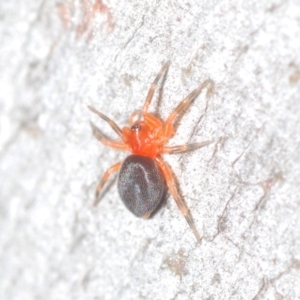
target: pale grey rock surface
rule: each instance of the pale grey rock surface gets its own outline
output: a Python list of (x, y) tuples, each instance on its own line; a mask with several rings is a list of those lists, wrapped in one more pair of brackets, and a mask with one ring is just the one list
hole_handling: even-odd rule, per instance
[[(30, 1), (2, 1), (0, 24), (0, 183), (0, 299), (165, 299), (300, 299), (300, 1), (119, 1), (99, 2), (98, 11), (93, 14), (90, 1)], [(108, 189), (98, 207), (93, 207), (94, 190), (103, 172), (114, 163), (124, 158), (127, 154), (105, 148), (93, 138), (89, 124), (92, 119), (108, 136), (115, 137), (114, 132), (86, 108), (90, 104), (123, 126), (132, 112), (142, 106), (150, 84), (166, 60), (171, 62), (161, 103), (153, 102), (151, 112), (158, 108), (159, 117), (165, 119), (182, 98), (208, 77), (215, 81), (215, 91), (208, 103), (203, 93), (178, 124), (177, 135), (170, 141), (170, 145), (214, 139), (215, 143), (189, 154), (165, 156), (177, 177), (182, 195), (191, 210), (197, 226), (203, 236), (202, 243), (198, 244), (172, 198), (168, 198), (165, 206), (150, 220), (137, 219), (127, 211), (119, 198), (115, 183)]]

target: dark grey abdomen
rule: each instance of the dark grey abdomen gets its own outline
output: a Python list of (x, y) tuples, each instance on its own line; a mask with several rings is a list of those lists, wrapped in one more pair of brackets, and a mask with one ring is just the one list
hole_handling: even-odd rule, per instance
[(126, 207), (134, 214), (139, 217), (141, 217), (154, 211), (163, 199), (165, 188), (165, 181), (162, 173), (156, 162), (152, 158), (136, 155), (130, 155), (125, 159), (119, 172), (118, 185), (119, 194)]

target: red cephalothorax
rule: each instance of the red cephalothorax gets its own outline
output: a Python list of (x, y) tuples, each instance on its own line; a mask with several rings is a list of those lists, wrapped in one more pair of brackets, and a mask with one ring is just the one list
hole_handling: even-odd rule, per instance
[(135, 112), (130, 116), (129, 122), (130, 127), (125, 127), (121, 130), (116, 123), (94, 108), (89, 105), (89, 109), (106, 121), (119, 136), (122, 141), (115, 141), (104, 138), (99, 129), (91, 122), (94, 135), (99, 140), (105, 145), (116, 149), (129, 151), (133, 154), (129, 156), (122, 162), (118, 162), (106, 171), (97, 187), (95, 205), (99, 200), (99, 193), (111, 174), (120, 170), (118, 182), (118, 187), (121, 198), (128, 209), (137, 216), (147, 218), (157, 209), (164, 196), (164, 179), (173, 197), (196, 237), (199, 242), (201, 239), (187, 206), (178, 192), (172, 171), (162, 158), (162, 154), (180, 153), (193, 150), (208, 145), (211, 141), (167, 147), (166, 144), (173, 135), (175, 131), (173, 125), (180, 112), (184, 111), (198, 96), (203, 89), (209, 86), (207, 94), (213, 91), (213, 82), (209, 79), (204, 82), (184, 99), (164, 122), (148, 112), (148, 108), (150, 104), (157, 84), (162, 75), (165, 75), (170, 63), (166, 63), (152, 84), (141, 112)]
[(123, 140), (129, 146), (132, 153), (138, 155), (146, 156), (154, 159), (157, 155), (161, 153), (161, 148), (164, 143), (164, 139), (162, 137), (162, 124), (159, 119), (155, 118), (157, 122), (157, 125), (148, 122), (148, 120), (142, 121), (137, 121), (133, 123), (131, 127), (124, 127), (122, 131), (124, 135)]

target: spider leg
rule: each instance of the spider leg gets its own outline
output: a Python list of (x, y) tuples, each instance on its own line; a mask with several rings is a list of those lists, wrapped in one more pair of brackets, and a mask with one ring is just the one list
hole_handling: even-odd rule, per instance
[(169, 67), (170, 63), (168, 60), (163, 66), (161, 70), (151, 85), (146, 98), (142, 111), (143, 115), (146, 113), (147, 113), (149, 105), (150, 105), (152, 98), (158, 82), (162, 76), (167, 70)]
[(144, 120), (146, 124), (154, 130), (155, 128), (155, 131), (160, 131), (163, 127), (163, 125), (160, 119), (159, 119), (153, 115), (149, 113), (146, 113), (144, 116)]
[(181, 198), (178, 191), (176, 187), (175, 181), (171, 170), (167, 164), (163, 161), (161, 157), (156, 157), (156, 161), (158, 164), (163, 173), (168, 187), (174, 199), (185, 218), (193, 232), (198, 242), (202, 241), (200, 235), (197, 230), (194, 222), (188, 208), (184, 202)]
[(106, 171), (103, 176), (96, 189), (95, 198), (95, 200), (94, 205), (96, 206), (99, 202), (100, 201), (99, 198), (100, 191), (101, 191), (104, 185), (109, 178), (111, 174), (119, 170), (121, 166), (122, 162), (119, 162), (115, 164)]
[(128, 146), (125, 143), (111, 140), (104, 138), (100, 130), (91, 122), (90, 123), (90, 124), (92, 128), (93, 134), (95, 138), (105, 145), (119, 150), (128, 150)]
[(209, 87), (206, 94), (207, 96), (211, 94), (213, 90), (214, 84), (214, 83), (211, 79), (207, 79), (199, 86), (193, 91), (185, 98), (183, 100), (170, 115), (165, 123), (165, 134), (166, 139), (169, 139), (172, 135), (174, 133), (173, 124), (177, 116), (183, 111), (198, 97), (202, 90), (208, 86), (209, 84)]
[(208, 145), (212, 143), (214, 141), (207, 141), (203, 142), (193, 143), (177, 146), (167, 147), (167, 146), (162, 148), (162, 153), (165, 154), (169, 154), (180, 153), (194, 150)]
[(121, 139), (123, 138), (123, 134), (122, 131), (114, 121), (110, 119), (100, 112), (98, 111), (94, 108), (90, 106), (88, 106), (89, 109), (96, 114), (101, 118), (107, 122), (112, 128), (121, 138)]
[(141, 119), (141, 110), (137, 110), (133, 112), (129, 118), (129, 124), (132, 125), (134, 124), (134, 122)]

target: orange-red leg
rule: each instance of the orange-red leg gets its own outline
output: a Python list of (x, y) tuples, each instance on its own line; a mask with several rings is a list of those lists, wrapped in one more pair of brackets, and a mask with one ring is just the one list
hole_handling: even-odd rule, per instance
[(185, 218), (193, 232), (198, 242), (202, 241), (201, 240), (200, 234), (198, 232), (188, 208), (184, 202), (181, 198), (178, 191), (176, 187), (175, 181), (171, 170), (167, 164), (163, 161), (161, 157), (157, 157), (156, 160), (159, 166), (163, 173), (166, 180), (166, 182), (171, 194)]
[(194, 150), (208, 145), (212, 143), (214, 141), (204, 141), (206, 142), (201, 142), (188, 144), (177, 146), (168, 147), (166, 146), (162, 148), (162, 153), (165, 154), (172, 154), (185, 152)]
[(93, 132), (94, 137), (98, 140), (105, 145), (110, 147), (113, 148), (120, 150), (128, 150), (129, 148), (125, 143), (111, 140), (107, 139), (105, 139), (102, 135), (100, 130), (91, 122), (90, 122)]
[(100, 201), (99, 198), (100, 191), (101, 191), (104, 185), (109, 178), (111, 174), (119, 170), (121, 166), (122, 162), (118, 162), (107, 170), (104, 174), (96, 189), (95, 198), (94, 206), (95, 204), (96, 206), (99, 202)]
[(166, 122), (165, 121), (164, 134), (167, 141), (173, 134), (174, 133), (173, 124), (177, 116), (183, 111), (198, 97), (202, 90), (208, 86), (209, 84), (209, 87), (206, 94), (207, 95), (211, 94), (213, 90), (214, 82), (210, 79), (208, 79), (205, 81), (185, 98), (183, 100), (176, 108), (173, 112), (168, 118)]
[(161, 70), (157, 76), (154, 81), (151, 85), (142, 110), (143, 116), (146, 112), (147, 113), (149, 106), (153, 97), (154, 92), (156, 88), (158, 82), (162, 76), (167, 70), (170, 64), (169, 60), (168, 62), (164, 64)]
[(90, 106), (87, 107), (92, 111), (92, 112), (96, 114), (101, 118), (107, 122), (112, 128), (121, 138), (121, 139), (123, 138), (123, 134), (122, 131), (114, 121), (110, 119), (100, 112), (98, 111), (94, 108)]
[(129, 120), (129, 124), (132, 126), (136, 121), (141, 119), (141, 110), (137, 110), (135, 111), (130, 115)]
[(160, 131), (162, 129), (163, 125), (163, 124), (160, 119), (159, 119), (153, 115), (149, 113), (146, 113), (144, 116), (144, 120), (145, 124), (153, 130), (153, 132), (156, 131)]

